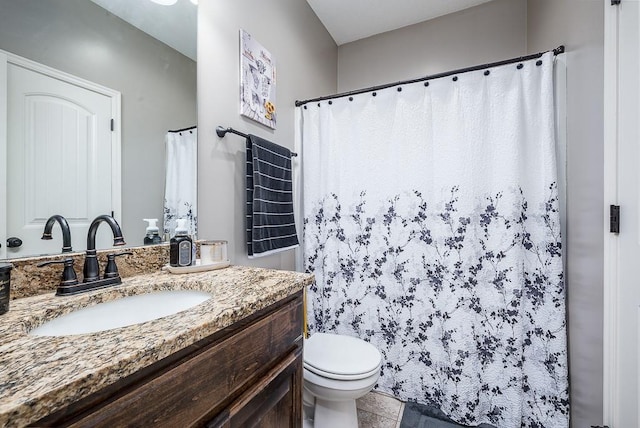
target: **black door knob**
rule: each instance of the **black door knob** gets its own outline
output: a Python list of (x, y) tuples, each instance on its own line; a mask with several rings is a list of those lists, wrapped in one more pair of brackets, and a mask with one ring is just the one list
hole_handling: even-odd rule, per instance
[(19, 238), (15, 237), (11, 237), (7, 239), (7, 247), (12, 248), (16, 248), (21, 246), (22, 244), (22, 240)]

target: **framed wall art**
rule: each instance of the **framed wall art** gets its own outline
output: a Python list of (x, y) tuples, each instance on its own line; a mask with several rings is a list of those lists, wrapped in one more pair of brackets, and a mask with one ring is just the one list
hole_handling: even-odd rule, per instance
[(271, 54), (246, 31), (240, 29), (240, 74), (241, 89), (240, 114), (271, 128), (275, 129), (277, 120), (276, 97), (276, 67), (275, 60)]

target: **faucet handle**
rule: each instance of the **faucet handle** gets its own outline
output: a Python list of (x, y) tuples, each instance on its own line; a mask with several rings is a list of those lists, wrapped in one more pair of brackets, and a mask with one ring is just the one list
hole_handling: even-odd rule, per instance
[(53, 264), (64, 264), (64, 269), (63, 269), (61, 285), (63, 286), (74, 285), (78, 283), (77, 276), (74, 269), (74, 260), (71, 258), (67, 258), (63, 260), (53, 261), (49, 261), (38, 264), (37, 267), (42, 267)]
[(115, 258), (119, 256), (128, 255), (133, 255), (133, 252), (124, 252), (116, 254), (107, 254), (107, 264), (104, 273), (104, 278), (111, 278), (118, 277), (119, 275), (116, 263), (115, 262)]

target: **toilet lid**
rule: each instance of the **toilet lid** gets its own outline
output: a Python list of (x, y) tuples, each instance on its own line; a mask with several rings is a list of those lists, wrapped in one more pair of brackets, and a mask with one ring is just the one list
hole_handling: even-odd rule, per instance
[(360, 339), (341, 335), (322, 333), (315, 333), (310, 338), (305, 340), (303, 351), (303, 358), (305, 367), (321, 376), (336, 375), (341, 378), (347, 378), (355, 379), (369, 376), (379, 370), (381, 359), (381, 354), (374, 346)]

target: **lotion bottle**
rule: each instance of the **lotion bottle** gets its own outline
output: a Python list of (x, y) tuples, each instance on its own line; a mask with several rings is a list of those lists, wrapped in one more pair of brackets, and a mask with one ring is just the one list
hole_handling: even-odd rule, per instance
[(159, 234), (159, 230), (157, 226), (157, 219), (143, 219), (143, 221), (147, 221), (148, 225), (146, 229), (146, 234), (144, 240), (144, 245), (159, 244), (161, 243), (161, 239)]
[(170, 265), (173, 267), (182, 267), (191, 266), (193, 263), (193, 244), (192, 240), (188, 235), (188, 231), (186, 225), (188, 219), (178, 219), (174, 237), (170, 241)]

